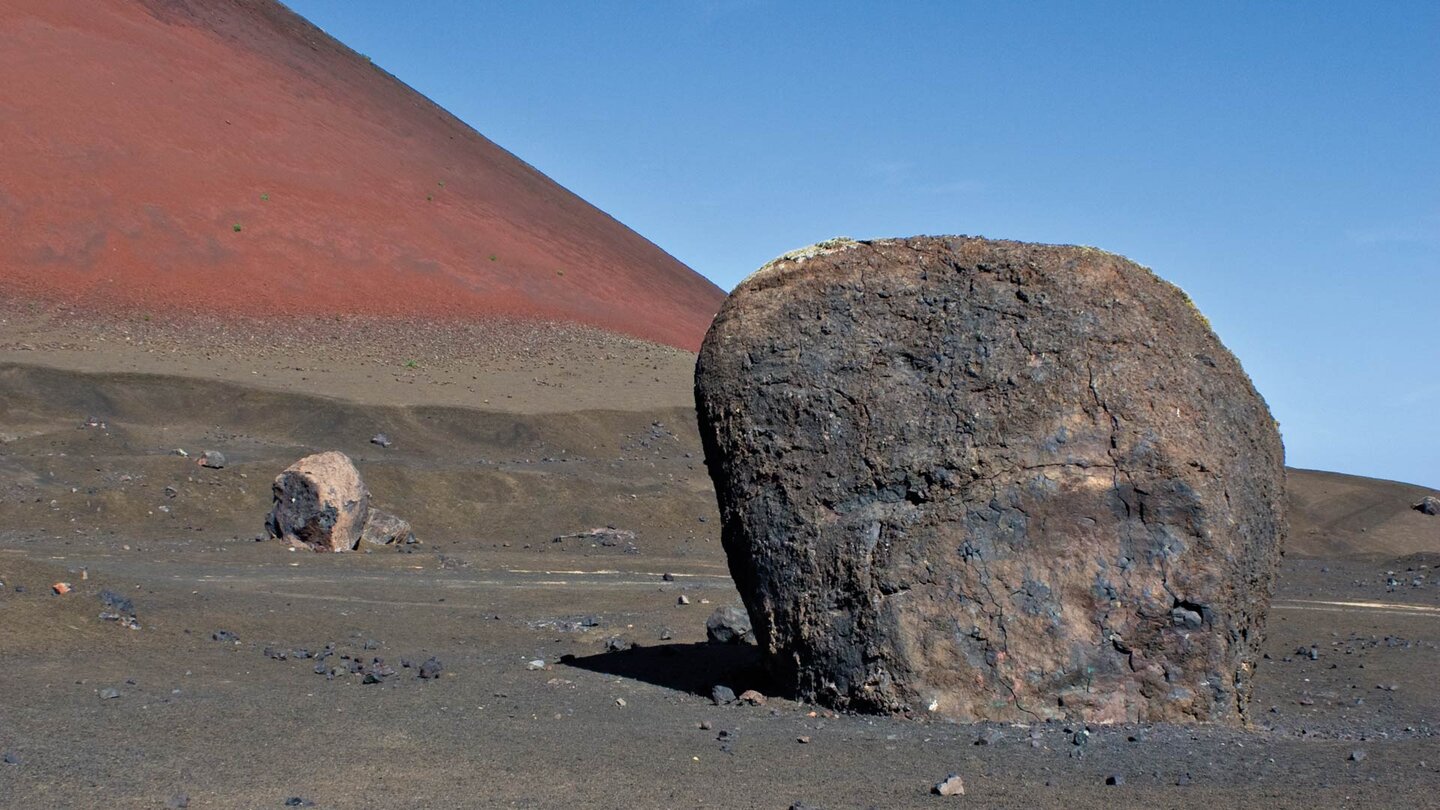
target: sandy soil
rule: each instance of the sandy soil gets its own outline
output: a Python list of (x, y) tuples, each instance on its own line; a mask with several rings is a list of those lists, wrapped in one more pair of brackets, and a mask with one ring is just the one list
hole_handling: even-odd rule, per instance
[[(1410, 487), (1299, 471), (1292, 476), (1297, 538), (1311, 538), (1286, 559), (1257, 685), (1253, 728), (1146, 727), (1010, 726), (998, 728), (831, 714), (772, 693), (765, 706), (716, 707), (707, 696), (715, 683), (770, 692), (749, 648), (705, 644), (704, 621), (715, 607), (738, 602), (718, 541), (718, 520), (694, 425), (687, 354), (633, 345), (607, 348), (575, 333), (500, 331), (470, 337), (470, 352), (438, 348), (407, 370), (393, 338), (377, 327), (290, 343), (204, 337), (174, 326), (7, 321), (0, 340), (0, 637), (5, 683), (0, 696), (1, 807), (159, 807), (187, 795), (190, 807), (281, 808), (293, 797), (321, 807), (828, 807), (1206, 807), (1433, 807), (1440, 784), (1440, 701), (1433, 684), (1440, 658), (1440, 519), (1408, 514)], [(258, 540), (274, 474), (302, 454), (329, 447), (353, 454), (380, 505), (411, 519), (424, 544), (411, 553), (310, 555)], [(637, 532), (633, 550), (556, 537), (607, 524)], [(138, 631), (101, 618), (104, 591), (133, 600)], [(346, 668), (379, 657), (397, 673), (371, 685)], [(965, 778), (964, 799), (931, 796), (930, 787), (953, 771)], [(447, 333), (399, 330), (413, 345), (456, 347)], [(230, 463), (216, 471), (194, 463), (201, 450), (223, 450)], [(419, 679), (418, 666), (432, 656), (444, 663), (441, 678)], [(395, 441), (387, 450), (367, 441), (381, 430)], [(63, 597), (49, 591), (56, 580), (76, 587)]]

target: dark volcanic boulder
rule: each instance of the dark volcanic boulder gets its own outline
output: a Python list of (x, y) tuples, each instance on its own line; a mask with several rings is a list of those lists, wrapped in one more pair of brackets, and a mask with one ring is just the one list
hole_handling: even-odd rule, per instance
[(1275, 422), (1235, 358), (1222, 346), (1184, 293), (1127, 259), (1093, 249), (951, 237), (859, 242), (836, 240), (787, 255), (763, 268), (738, 287), (715, 320), (698, 359), (696, 390), (700, 427), (723, 518), (723, 538), (731, 569), (772, 669), (802, 697), (849, 709), (894, 712), (927, 710), (959, 720), (1025, 720), (1060, 717), (1090, 721), (1235, 720), (1243, 718), (1285, 529), (1283, 451)]

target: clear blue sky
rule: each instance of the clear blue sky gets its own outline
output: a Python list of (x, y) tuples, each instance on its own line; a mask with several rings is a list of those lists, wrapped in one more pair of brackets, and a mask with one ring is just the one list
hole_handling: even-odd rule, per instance
[(871, 237), (948, 233), (1092, 245), (1130, 256), (1187, 290), (1245, 365), (1281, 423), (1291, 464), (1440, 486), (1440, 2), (1081, 3), (879, 2), (526, 2), (290, 0), (290, 6), (521, 157), (727, 289), (764, 262), (787, 250), (836, 235)]

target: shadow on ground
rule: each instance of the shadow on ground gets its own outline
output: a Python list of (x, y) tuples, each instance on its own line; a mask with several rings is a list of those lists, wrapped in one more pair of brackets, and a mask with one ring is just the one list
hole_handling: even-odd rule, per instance
[(637, 646), (627, 650), (610, 652), (582, 657), (567, 656), (560, 659), (562, 665), (604, 674), (627, 678), (710, 698), (714, 685), (726, 685), (737, 693), (752, 688), (770, 696), (784, 696), (764, 671), (758, 648), (749, 644), (690, 643), (653, 646)]

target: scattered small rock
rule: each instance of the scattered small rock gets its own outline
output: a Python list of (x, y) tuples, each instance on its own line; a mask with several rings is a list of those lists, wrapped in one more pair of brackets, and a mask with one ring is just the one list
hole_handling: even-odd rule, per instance
[(756, 690), (751, 689), (743, 691), (738, 697), (738, 701), (753, 706), (761, 706), (765, 705), (768, 697)]
[(977, 738), (974, 742), (975, 745), (984, 746), (992, 745), (999, 742), (1004, 737), (1004, 733), (1000, 730), (996, 728), (987, 728), (982, 730)]
[(676, 604), (682, 606), (691, 604), (691, 601), (686, 595), (682, 594), (677, 598)]
[(1366, 751), (1362, 749), (1354, 749), (1349, 755), (1348, 760), (1354, 762), (1361, 762), (1365, 760), (1368, 755)]
[(169, 810), (184, 810), (190, 806), (190, 799), (188, 794), (173, 794), (166, 802), (165, 807)]
[(226, 466), (227, 460), (223, 453), (213, 450), (206, 450), (197, 458), (197, 464), (203, 467), (213, 469), (221, 469)]
[(101, 689), (98, 694), (100, 698), (105, 700), (121, 698), (121, 692), (115, 688), (107, 687), (108, 688)]
[(751, 621), (747, 612), (742, 608), (728, 606), (717, 609), (706, 621), (707, 637), (711, 643), (726, 644), (755, 643), (755, 638)]
[(231, 642), (238, 643), (240, 639), (236, 633), (222, 629), (213, 632), (211, 637), (213, 641), (222, 642)]
[(527, 669), (531, 671), (542, 671), (546, 669), (546, 662), (542, 659), (533, 659), (527, 662)]
[(2, 755), (0, 755), (0, 761), (8, 765), (17, 765), (22, 764), (22, 761), (18, 754), (17, 754), (12, 751), (7, 751)]
[(57, 582), (52, 585), (52, 592), (57, 595), (65, 595), (71, 593), (74, 587), (69, 583), (63, 582)]
[(418, 676), (423, 679), (435, 679), (439, 678), (444, 668), (442, 662), (437, 658), (432, 656), (421, 664), (418, 671)]
[(104, 608), (99, 615), (100, 620), (117, 622), (129, 629), (136, 630), (140, 629), (133, 601), (129, 598), (110, 590), (106, 589), (101, 591), (99, 596)]
[(292, 796), (285, 800), (284, 806), (289, 807), (314, 807), (315, 805), (313, 801), (297, 796)]
[(803, 735), (796, 738), (798, 744), (807, 744), (811, 743), (812, 739), (809, 735)]
[(1433, 516), (1440, 516), (1440, 497), (1432, 496), (1427, 496), (1412, 507), (1423, 514)]
[(1125, 783), (1125, 777), (1120, 774), (1113, 774), (1106, 777), (1105, 784), (1109, 786), (1123, 786)]
[(934, 794), (942, 796), (958, 796), (965, 795), (965, 788), (963, 780), (959, 775), (951, 773), (947, 778), (933, 786), (932, 791)]
[(384, 433), (378, 433), (370, 438), (370, 443), (374, 444), (383, 448), (388, 448), (392, 446), (392, 440)]
[(733, 690), (726, 686), (722, 685), (716, 685), (712, 688), (711, 697), (712, 701), (717, 705), (728, 705), (736, 702), (736, 695)]
[(575, 533), (557, 536), (553, 538), (552, 542), (559, 543), (569, 539), (578, 539), (584, 541), (588, 541), (593, 545), (603, 547), (618, 547), (628, 554), (638, 553), (639, 549), (635, 544), (636, 533), (632, 531), (619, 529), (613, 526), (609, 526), (601, 528), (594, 528)]
[(365, 524), (361, 534), (361, 541), (375, 545), (392, 545), (399, 546), (414, 545), (418, 542), (408, 521), (378, 509), (371, 507), (368, 512)]

